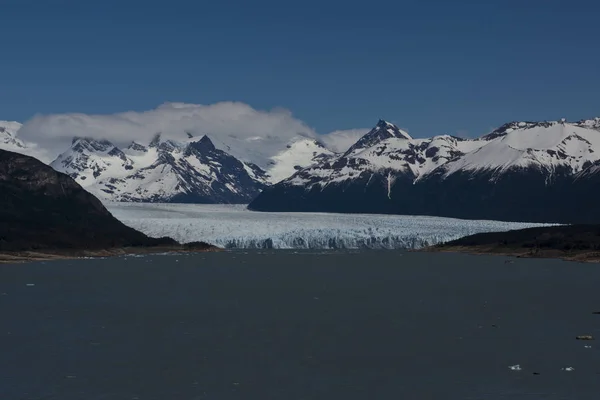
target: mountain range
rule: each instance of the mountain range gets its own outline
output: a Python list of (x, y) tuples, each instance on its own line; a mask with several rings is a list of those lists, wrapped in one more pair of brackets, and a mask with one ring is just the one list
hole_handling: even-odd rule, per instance
[(66, 173), (91, 192), (99, 197), (115, 201), (206, 203), (246, 203), (256, 196), (266, 183), (264, 172), (254, 165), (242, 162), (223, 151), (216, 148), (207, 136), (185, 142), (163, 141), (158, 134), (147, 146), (134, 142), (123, 150), (106, 140), (96, 140), (89, 138), (74, 138), (71, 147), (55, 159), (50, 165), (58, 171)]
[[(189, 133), (178, 140), (163, 140), (158, 133), (148, 144), (133, 142), (121, 148), (108, 141), (82, 137), (74, 138), (70, 147), (49, 164), (54, 168), (69, 175), (90, 192), (103, 199), (116, 201), (217, 203), (250, 203), (249, 208), (258, 211), (299, 211), (406, 214), (538, 222), (581, 222), (600, 221), (600, 211), (595, 210), (594, 197), (600, 193), (600, 118), (578, 121), (510, 122), (479, 138), (468, 139), (445, 135), (416, 139), (395, 125), (383, 120), (343, 152), (335, 152), (314, 138), (298, 137), (271, 157), (253, 160), (253, 154), (226, 146), (217, 148), (209, 136), (194, 137)], [(19, 123), (0, 123), (0, 147), (19, 152), (31, 152), (32, 148), (18, 139)]]
[(290, 177), (264, 190), (248, 207), (254, 211), (302, 211), (403, 214), (537, 222), (583, 222), (600, 221), (600, 211), (594, 203), (600, 191), (600, 118), (575, 122), (560, 121), (542, 122), (511, 122), (482, 137), (470, 140), (446, 135), (425, 139), (413, 139), (408, 133), (385, 121), (379, 121), (376, 126), (343, 154), (300, 170)]
[[(221, 143), (221, 147), (228, 148), (230, 152), (217, 148), (206, 134), (198, 137), (182, 133), (182, 140), (165, 140), (157, 133), (149, 143), (132, 142), (128, 145), (120, 147), (107, 140), (84, 137), (73, 137), (70, 147), (49, 163), (55, 170), (67, 174), (88, 191), (101, 199), (111, 201), (199, 203), (249, 203), (266, 186), (289, 176), (299, 169), (319, 160), (333, 156), (333, 152), (315, 139), (300, 136), (266, 161), (261, 158), (263, 169), (247, 158), (243, 160), (232, 155), (241, 153), (239, 148), (235, 151)], [(0, 122), (0, 148), (24, 154), (36, 155), (35, 147), (18, 139), (19, 122)]]

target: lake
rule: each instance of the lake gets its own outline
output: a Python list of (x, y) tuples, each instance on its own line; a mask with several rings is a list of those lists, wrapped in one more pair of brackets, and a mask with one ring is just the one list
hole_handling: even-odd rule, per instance
[(372, 250), (368, 251), (234, 251), (230, 252), (61, 261), (0, 266), (0, 398), (4, 400), (82, 400), (313, 399), (597, 399), (600, 393), (600, 353), (595, 341), (576, 341), (576, 335), (600, 335), (600, 294), (600, 266), (551, 260), (530, 260), (488, 256)]

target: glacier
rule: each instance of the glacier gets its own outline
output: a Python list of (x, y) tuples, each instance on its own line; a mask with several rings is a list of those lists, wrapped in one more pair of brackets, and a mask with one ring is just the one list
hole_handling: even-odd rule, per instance
[(448, 218), (421, 216), (359, 214), (257, 212), (247, 210), (245, 205), (219, 205), (148, 203), (123, 203), (105, 202), (106, 207), (113, 215), (127, 225), (154, 237), (169, 236), (180, 242), (203, 241), (228, 249), (417, 249), (481, 232), (504, 231), (544, 225), (544, 224), (475, 220), (464, 220)]

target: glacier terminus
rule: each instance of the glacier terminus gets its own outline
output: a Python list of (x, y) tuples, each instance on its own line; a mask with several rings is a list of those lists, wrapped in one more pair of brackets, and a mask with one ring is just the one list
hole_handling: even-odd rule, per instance
[(106, 206), (112, 214), (126, 224), (152, 237), (169, 236), (181, 242), (202, 240), (214, 245), (230, 249), (417, 249), (481, 232), (502, 231), (532, 227), (540, 224), (474, 220), (463, 220), (437, 217), (359, 214), (311, 213), (259, 212), (248, 211), (244, 205), (210, 205), (159, 203), (114, 203), (106, 202)]

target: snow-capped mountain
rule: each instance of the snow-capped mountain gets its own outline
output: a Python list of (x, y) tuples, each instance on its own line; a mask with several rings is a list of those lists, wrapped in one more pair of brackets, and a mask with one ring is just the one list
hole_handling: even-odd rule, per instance
[(344, 156), (352, 155), (375, 145), (384, 140), (394, 138), (409, 140), (412, 139), (408, 133), (400, 129), (393, 124), (383, 120), (379, 120), (376, 126), (362, 137), (345, 152)]
[(336, 155), (315, 139), (299, 138), (271, 158), (266, 171), (251, 162), (240, 160), (228, 153), (215, 147), (212, 141), (205, 135), (198, 137), (188, 134), (184, 141), (162, 140), (160, 135), (156, 135), (147, 146), (133, 141), (128, 147), (122, 149), (109, 141), (76, 137), (68, 150), (58, 156), (51, 164), (54, 168), (71, 176), (85, 188), (104, 199), (116, 201), (150, 201), (239, 203), (251, 201), (265, 185), (285, 179), (301, 168), (320, 162)]
[(248, 202), (264, 187), (266, 180), (264, 171), (252, 164), (243, 162), (223, 151), (216, 148), (208, 137), (192, 138), (182, 142), (170, 140), (162, 141), (160, 135), (156, 135), (148, 145), (133, 142), (126, 148), (122, 150), (107, 140), (96, 140), (88, 138), (74, 138), (71, 147), (52, 162), (52, 167), (59, 171), (67, 173), (86, 189), (104, 200), (119, 201), (154, 202), (238, 203)]
[(93, 185), (102, 178), (108, 176), (126, 176), (132, 172), (134, 161), (126, 157), (124, 153), (110, 142), (106, 140), (96, 140), (91, 138), (75, 137), (72, 141), (71, 147), (57, 157), (51, 164), (54, 169), (68, 174), (84, 187), (89, 187)]
[(600, 180), (600, 118), (572, 123), (563, 120), (548, 122), (511, 122), (480, 138), (469, 140), (444, 135), (426, 139), (413, 139), (405, 132), (385, 121), (379, 121), (375, 127), (341, 155), (303, 169), (278, 184), (266, 189), (250, 205), (250, 209), (270, 211), (315, 211), (417, 214), (469, 218), (548, 222), (569, 222), (582, 219), (576, 197), (564, 202), (575, 179), (585, 193), (595, 190), (588, 183), (592, 178)]

